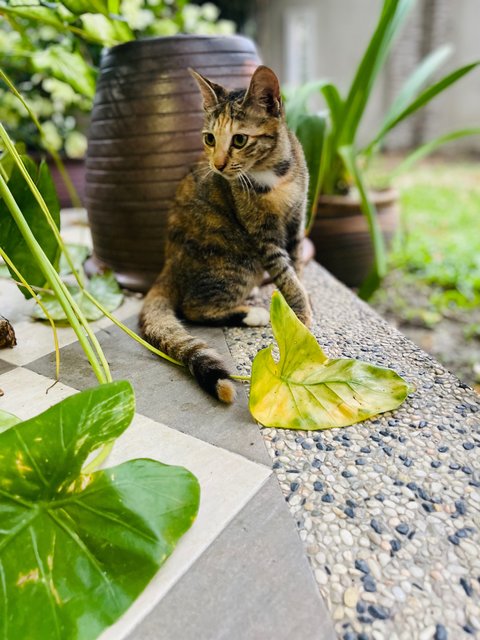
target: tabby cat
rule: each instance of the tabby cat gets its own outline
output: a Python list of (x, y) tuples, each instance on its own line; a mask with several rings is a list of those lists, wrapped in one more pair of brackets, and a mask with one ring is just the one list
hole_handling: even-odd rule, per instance
[(308, 176), (301, 145), (286, 126), (278, 79), (271, 69), (260, 65), (253, 74), (248, 90), (229, 90), (190, 70), (202, 93), (205, 115), (203, 139), (207, 162), (201, 160), (182, 181), (170, 211), (165, 266), (145, 299), (140, 318), (141, 331), (149, 343), (186, 365), (205, 391), (229, 404), (236, 396), (226, 363), (205, 342), (190, 335), (179, 319), (206, 324), (223, 325), (264, 326), (270, 321), (266, 308), (249, 304), (248, 297), (254, 287), (260, 285), (265, 269), (302, 322), (309, 326), (311, 322), (311, 310), (306, 291), (300, 280), (300, 245), (303, 235)]

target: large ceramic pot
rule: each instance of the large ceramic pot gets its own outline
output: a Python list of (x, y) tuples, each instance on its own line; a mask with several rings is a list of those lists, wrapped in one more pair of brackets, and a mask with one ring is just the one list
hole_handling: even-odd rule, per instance
[[(329, 196), (325, 195), (320, 198), (314, 223), (309, 235), (316, 248), (316, 259), (329, 271), (348, 286), (359, 287), (372, 268), (374, 257), (372, 243), (367, 221), (361, 210), (358, 199), (351, 196)], [(398, 225), (399, 216), (398, 193), (393, 189), (370, 193), (377, 210), (379, 224), (386, 243), (389, 244)]]
[(121, 285), (139, 291), (146, 291), (162, 268), (167, 213), (179, 182), (202, 151), (201, 131), (204, 120), (200, 94), (187, 69), (191, 66), (203, 75), (230, 88), (247, 87), (252, 73), (260, 63), (254, 44), (247, 38), (236, 36), (210, 36), (180, 35), (129, 42), (112, 48), (103, 55), (89, 134), (85, 200), (92, 233), (94, 253), (90, 270), (103, 266), (112, 267)]

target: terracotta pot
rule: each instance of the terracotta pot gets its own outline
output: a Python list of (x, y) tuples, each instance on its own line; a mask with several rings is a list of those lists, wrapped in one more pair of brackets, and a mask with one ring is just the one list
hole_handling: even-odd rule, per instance
[(210, 36), (181, 35), (130, 42), (113, 47), (103, 55), (89, 133), (85, 200), (92, 232), (94, 255), (89, 270), (104, 266), (112, 267), (121, 286), (146, 292), (160, 271), (163, 263), (167, 214), (179, 182), (202, 151), (201, 134), (203, 115), (200, 93), (187, 68), (192, 67), (207, 77), (230, 88), (247, 87), (252, 73), (260, 62), (253, 43), (247, 38), (236, 36)]
[[(373, 247), (366, 218), (362, 212), (358, 199), (350, 196), (321, 196), (317, 210), (316, 218), (309, 235), (316, 248), (316, 259), (329, 271), (348, 286), (357, 288), (367, 276), (373, 264)], [(393, 188), (384, 191), (372, 192), (371, 196), (377, 210), (379, 224), (385, 240), (388, 246), (398, 225), (399, 215), (398, 194)]]

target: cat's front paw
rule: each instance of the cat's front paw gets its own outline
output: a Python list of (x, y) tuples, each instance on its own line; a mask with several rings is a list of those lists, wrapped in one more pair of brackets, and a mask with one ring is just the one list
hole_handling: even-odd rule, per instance
[(258, 326), (266, 326), (269, 322), (270, 318), (269, 313), (265, 308), (261, 307), (250, 307), (249, 311), (243, 319), (242, 322), (244, 325), (253, 327)]
[(299, 319), (307, 328), (311, 328), (313, 320), (313, 316), (312, 311), (310, 306), (308, 304), (308, 306), (300, 311), (296, 311), (296, 314)]

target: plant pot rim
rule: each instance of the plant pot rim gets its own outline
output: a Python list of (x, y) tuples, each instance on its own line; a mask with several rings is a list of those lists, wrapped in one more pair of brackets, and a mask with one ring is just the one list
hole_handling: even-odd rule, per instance
[(219, 42), (222, 40), (230, 42), (234, 40), (241, 43), (252, 45), (253, 41), (249, 38), (245, 36), (237, 34), (228, 35), (222, 34), (188, 34), (181, 33), (168, 36), (158, 36), (144, 37), (133, 40), (109, 47), (105, 51), (105, 53), (115, 53), (120, 52), (124, 53), (130, 49), (134, 49), (142, 46), (146, 46), (162, 42), (166, 44), (173, 42), (184, 41), (200, 42), (210, 40), (215, 40)]
[[(323, 194), (319, 197), (318, 204), (332, 205), (335, 206), (358, 208), (360, 202), (360, 198), (357, 191), (352, 191), (348, 194), (344, 195), (333, 195)], [(389, 187), (381, 190), (369, 190), (368, 192), (372, 202), (376, 205), (380, 205), (387, 204), (398, 199), (399, 195), (398, 190), (393, 187)]]

